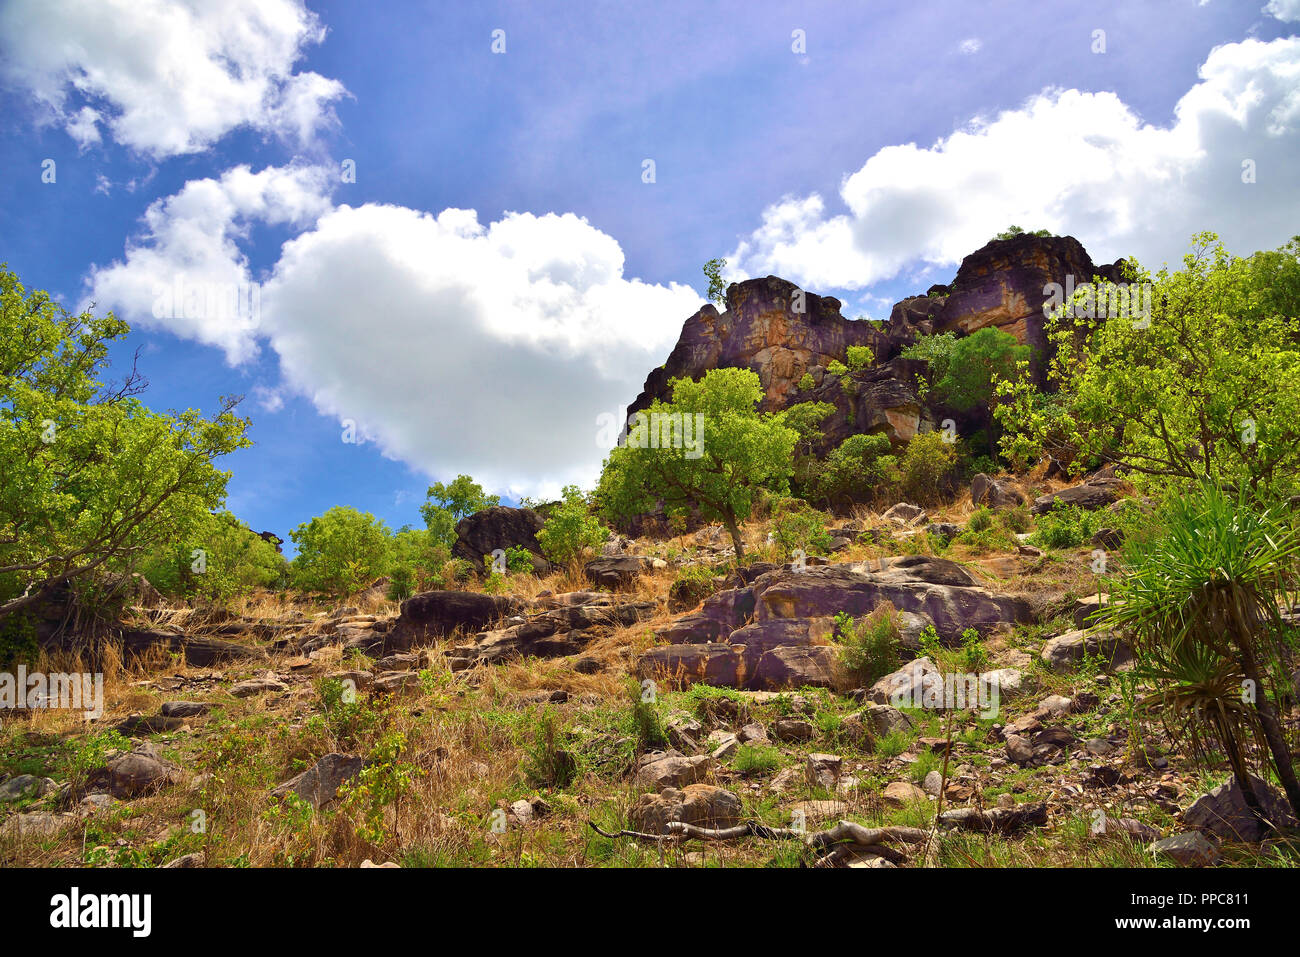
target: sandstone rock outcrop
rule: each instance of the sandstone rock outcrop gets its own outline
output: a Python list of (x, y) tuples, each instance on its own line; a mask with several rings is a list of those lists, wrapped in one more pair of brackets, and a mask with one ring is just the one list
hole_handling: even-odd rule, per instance
[(483, 573), (485, 556), (496, 550), (522, 546), (532, 553), (534, 570), (539, 576), (550, 573), (551, 565), (544, 557), (535, 536), (542, 527), (543, 519), (533, 509), (492, 506), (462, 518), (456, 525), (457, 539), (452, 549), (452, 556), (469, 562), (476, 573)]

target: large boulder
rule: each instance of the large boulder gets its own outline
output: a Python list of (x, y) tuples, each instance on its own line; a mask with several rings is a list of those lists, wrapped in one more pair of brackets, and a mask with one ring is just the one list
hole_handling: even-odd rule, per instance
[(706, 305), (684, 323), (680, 337), (664, 365), (649, 374), (642, 392), (628, 408), (628, 417), (648, 408), (656, 400), (670, 400), (671, 380), (683, 377), (697, 379), (712, 369), (723, 367), (750, 368), (758, 374), (765, 396), (760, 405), (762, 412), (784, 408), (798, 395), (800, 379), (814, 368), (844, 359), (848, 346), (868, 345), (880, 355), (887, 346), (886, 337), (870, 323), (847, 319), (840, 314), (841, 303), (837, 299), (815, 295), (773, 275), (732, 284), (727, 291), (726, 310), (720, 314), (712, 304)]
[(1046, 372), (1054, 350), (1046, 334), (1047, 317), (1044, 305), (1050, 297), (1045, 290), (1049, 283), (1058, 283), (1064, 291), (1093, 281), (1094, 277), (1118, 279), (1117, 265), (1095, 265), (1082, 245), (1072, 237), (1041, 237), (1027, 234), (1004, 240), (995, 239), (964, 258), (953, 281), (937, 309), (931, 305), (925, 312), (933, 332), (969, 335), (985, 327), (994, 327), (1015, 337), (1019, 343), (1033, 347), (1030, 360), (1031, 375), (1040, 387), (1048, 385)]
[(972, 503), (976, 505), (984, 505), (995, 508), (1016, 506), (1024, 503), (1024, 496), (1008, 483), (999, 480), (984, 473), (978, 473), (971, 480), (970, 491)]
[(594, 585), (614, 590), (632, 585), (642, 572), (651, 566), (651, 559), (642, 556), (628, 555), (613, 557), (604, 557), (588, 562), (584, 567), (584, 573), (589, 581)]
[(1036, 515), (1041, 515), (1049, 512), (1056, 508), (1058, 503), (1087, 510), (1096, 510), (1110, 505), (1117, 501), (1123, 493), (1124, 484), (1121, 480), (1113, 478), (1098, 478), (1036, 498), (1031, 508), (1031, 512)]
[(318, 809), (334, 799), (340, 786), (360, 773), (364, 763), (362, 757), (338, 753), (330, 753), (323, 756), (311, 767), (272, 790), (272, 796), (283, 797), (292, 792)]
[[(1269, 831), (1248, 807), (1242, 790), (1234, 777), (1226, 783), (1199, 797), (1183, 814), (1183, 821), (1188, 827), (1205, 832), (1225, 841), (1258, 843)], [(1278, 827), (1295, 827), (1295, 819), (1284, 794), (1267, 782), (1251, 774), (1250, 780), (1264, 816), (1270, 823)]]
[(842, 611), (855, 616), (868, 614), (886, 600), (899, 610), (928, 616), (943, 641), (958, 641), (966, 628), (974, 628), (983, 635), (998, 625), (1033, 621), (1030, 603), (1021, 597), (993, 593), (976, 585), (970, 574), (954, 562), (925, 556), (908, 556), (880, 561), (810, 567), (801, 572), (781, 571), (762, 576), (754, 586), (756, 599), (755, 616), (760, 621), (775, 618), (812, 618), (830, 616)]
[(1109, 632), (1093, 630), (1073, 630), (1052, 638), (1046, 642), (1040, 656), (1042, 661), (1053, 671), (1064, 672), (1076, 668), (1087, 656), (1101, 659), (1106, 668), (1116, 668), (1132, 659), (1132, 651), (1123, 640)]
[(649, 834), (667, 834), (669, 822), (679, 822), (707, 828), (724, 828), (739, 825), (743, 814), (743, 804), (735, 794), (722, 788), (705, 784), (689, 784), (681, 788), (668, 787), (658, 793), (643, 794), (629, 810), (629, 823), (633, 829)]
[(401, 603), (400, 614), (391, 630), (383, 640), (383, 654), (409, 650), (414, 645), (428, 643), (456, 632), (479, 632), (517, 610), (520, 604), (514, 598), (453, 590), (437, 590), (418, 594)]
[(533, 554), (534, 573), (546, 576), (553, 568), (543, 555), (535, 534), (543, 527), (543, 519), (533, 509), (492, 506), (461, 519), (456, 526), (457, 539), (452, 549), (452, 556), (467, 561), (476, 572), (481, 574), (484, 569), (484, 558), (495, 550), (521, 546)]

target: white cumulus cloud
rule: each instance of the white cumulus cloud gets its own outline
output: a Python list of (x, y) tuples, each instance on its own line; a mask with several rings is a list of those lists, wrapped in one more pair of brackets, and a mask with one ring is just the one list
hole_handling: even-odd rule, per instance
[(832, 213), (821, 195), (789, 196), (764, 210), (761, 223), (731, 254), (735, 277), (776, 273), (812, 287), (856, 289), (890, 278), (915, 263), (952, 264), (1010, 224), (1080, 236), (1098, 261), (1131, 254), (1150, 264), (1176, 260), (1193, 232), (1208, 228), (1220, 232), (1231, 248), (1244, 252), (1280, 244), (1293, 234), (1300, 214), (1300, 193), (1290, 172), (1300, 148), (1300, 38), (1249, 40), (1215, 47), (1199, 70), (1199, 81), (1178, 101), (1170, 124), (1147, 123), (1114, 94), (1050, 89), (1016, 109), (977, 119), (926, 149), (910, 144), (885, 147), (843, 180), (839, 197), (847, 211)]
[[(683, 284), (657, 285), (624, 276), (624, 254), (616, 240), (574, 215), (511, 213), (484, 225), (473, 210), (447, 209), (436, 215), (392, 205), (329, 206), (323, 168), (270, 168), (255, 174), (241, 166), (216, 179), (192, 180), (177, 194), (155, 202), (145, 215), (145, 234), (128, 245), (124, 259), (90, 272), (89, 297), (132, 321), (222, 349), (233, 364), (249, 359), (266, 343), (278, 357), (284, 382), (253, 387), (263, 410), (278, 411), (288, 391), (304, 395), (324, 414), (346, 421), (385, 453), (436, 477), (467, 472), (491, 488), (520, 494), (555, 495), (564, 483), (593, 484), (610, 438), (597, 417), (617, 416), (672, 347), (685, 319), (702, 305), (698, 293)], [(171, 314), (157, 308), (179, 275), (186, 285), (258, 286), (259, 311), (196, 309), (181, 294)], [(292, 223), (310, 227), (283, 246), (279, 260), (265, 277), (252, 276), (239, 244), (254, 223)]]
[(341, 83), (312, 72), (294, 72), (305, 46), (322, 42), (326, 29), (300, 0), (229, 0), (220, 4), (198, 0), (9, 0), (0, 7), (0, 45), (6, 82), (28, 89), (82, 147), (101, 141), (100, 125), (105, 126), (116, 141), (155, 159), (200, 151), (237, 127), (250, 127), (305, 144), (334, 119), (330, 104), (347, 93)]
[(144, 214), (144, 235), (127, 243), (124, 259), (91, 270), (87, 280), (88, 296), (101, 310), (112, 309), (133, 324), (167, 331), (223, 350), (232, 364), (257, 354), (257, 337), (262, 310), (260, 289), (240, 245), (254, 224), (307, 226), (330, 207), (328, 192), (331, 175), (325, 168), (310, 166), (270, 167), (254, 174), (248, 166), (237, 166), (216, 179), (191, 180), (177, 194), (154, 201)]

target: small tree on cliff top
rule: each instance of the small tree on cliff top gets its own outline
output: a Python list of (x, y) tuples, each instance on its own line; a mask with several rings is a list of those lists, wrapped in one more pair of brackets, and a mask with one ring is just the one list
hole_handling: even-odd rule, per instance
[(669, 512), (697, 507), (704, 518), (721, 520), (727, 527), (739, 558), (745, 554), (739, 524), (750, 516), (758, 489), (788, 493), (797, 433), (777, 415), (760, 414), (755, 408), (763, 393), (757, 374), (747, 369), (725, 368), (710, 371), (699, 381), (674, 379), (672, 403), (657, 402), (633, 420), (626, 442), (613, 450), (605, 465), (597, 495), (602, 509), (612, 518), (627, 519), (646, 512), (660, 499)]

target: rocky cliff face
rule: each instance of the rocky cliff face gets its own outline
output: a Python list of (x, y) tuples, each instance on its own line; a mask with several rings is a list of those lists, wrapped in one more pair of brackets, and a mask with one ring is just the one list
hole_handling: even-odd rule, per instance
[[(1024, 235), (1008, 240), (994, 240), (964, 259), (951, 285), (935, 285), (924, 295), (908, 297), (894, 305), (885, 328), (841, 316), (839, 300), (807, 293), (775, 275), (730, 285), (724, 312), (708, 304), (686, 321), (679, 340), (664, 366), (651, 372), (639, 397), (628, 407), (628, 416), (670, 396), (670, 380), (682, 377), (698, 378), (715, 367), (743, 367), (756, 372), (765, 391), (762, 411), (776, 411), (801, 401), (827, 401), (841, 413), (828, 419), (827, 445), (832, 447), (853, 433), (881, 431), (900, 443), (934, 424), (914, 385), (923, 365), (897, 357), (919, 335), (950, 332), (963, 337), (991, 325), (1034, 347), (1030, 370), (1041, 386), (1045, 381), (1048, 344), (1044, 327), (1044, 286), (1054, 282), (1064, 287), (1092, 281), (1094, 276), (1118, 281), (1118, 264), (1097, 267), (1075, 238)], [(844, 361), (848, 346), (869, 345), (878, 359), (875, 367), (843, 378), (825, 374), (832, 360)], [(813, 375), (814, 388), (802, 391), (798, 384), (805, 374)]]
[(707, 305), (685, 322), (680, 338), (664, 366), (649, 373), (643, 392), (629, 408), (628, 415), (648, 407), (654, 399), (670, 399), (669, 382), (676, 377), (698, 378), (715, 367), (748, 367), (758, 374), (766, 395), (761, 407), (763, 411), (779, 410), (795, 399), (799, 380), (808, 370), (836, 359), (843, 360), (848, 346), (867, 345), (877, 349), (885, 337), (869, 323), (843, 318), (838, 299), (803, 292), (791, 282), (772, 276), (730, 285), (727, 294), (727, 309), (720, 314), (713, 305)]

